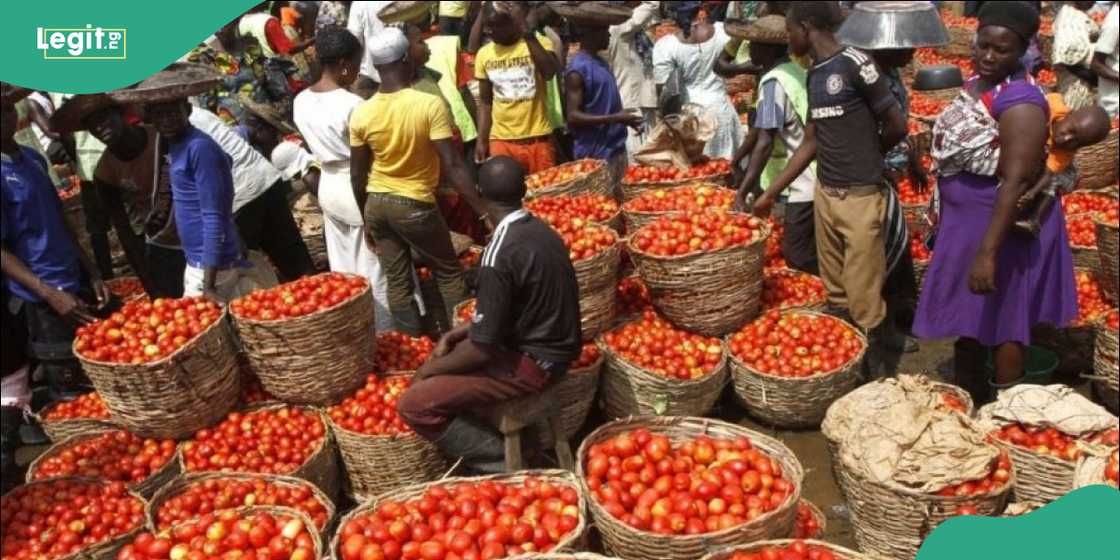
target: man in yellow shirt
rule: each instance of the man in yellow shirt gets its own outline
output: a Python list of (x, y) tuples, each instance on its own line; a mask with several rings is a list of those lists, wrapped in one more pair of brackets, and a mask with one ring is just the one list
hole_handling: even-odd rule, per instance
[(462, 268), (456, 257), (448, 228), (437, 207), (435, 195), (442, 168), (450, 182), (467, 202), (481, 214), (481, 204), (474, 184), (452, 142), (451, 118), (443, 101), (437, 96), (410, 88), (413, 67), (406, 57), (410, 44), (403, 31), (397, 28), (386, 28), (373, 37), (366, 46), (381, 80), (379, 91), (352, 111), (349, 124), (351, 155), (351, 182), (359, 208), (363, 208), (365, 225), (376, 245), (379, 259), (387, 277), (389, 307), (398, 329), (414, 336), (422, 334), (418, 309), (413, 299), (413, 252), (431, 269), (437, 281), (445, 308), (428, 311), (444, 315), (442, 324), (446, 324), (446, 313), (466, 296)]
[(527, 173), (533, 173), (555, 165), (555, 155), (547, 109), (547, 85), (560, 69), (560, 63), (551, 50), (552, 42), (534, 32), (539, 16), (536, 7), (526, 12), (523, 3), (503, 2), (500, 11), (488, 2), (483, 9), (484, 25), (493, 41), (479, 49), (475, 61), (475, 76), (480, 84), (479, 135), (476, 144), (476, 161), (481, 162), (492, 156), (505, 155), (515, 159), (525, 167)]

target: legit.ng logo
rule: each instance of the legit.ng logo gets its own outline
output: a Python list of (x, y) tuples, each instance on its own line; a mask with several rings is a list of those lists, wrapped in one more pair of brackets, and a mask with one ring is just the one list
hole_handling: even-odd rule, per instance
[(125, 60), (127, 56), (127, 28), (109, 28), (95, 27), (88, 24), (83, 28), (37, 28), (37, 49), (42, 51), (44, 60)]

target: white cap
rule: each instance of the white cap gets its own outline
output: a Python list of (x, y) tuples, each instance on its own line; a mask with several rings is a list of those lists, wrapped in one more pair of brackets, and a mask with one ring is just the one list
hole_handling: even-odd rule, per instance
[(403, 59), (409, 48), (409, 42), (405, 34), (401, 29), (394, 27), (387, 27), (377, 32), (369, 41), (366, 47), (370, 55), (370, 62), (376, 66), (397, 62)]
[(274, 149), (271, 154), (271, 162), (280, 172), (283, 178), (289, 181), (298, 175), (304, 173), (307, 169), (315, 164), (314, 157), (297, 143), (292, 141), (281, 141)]

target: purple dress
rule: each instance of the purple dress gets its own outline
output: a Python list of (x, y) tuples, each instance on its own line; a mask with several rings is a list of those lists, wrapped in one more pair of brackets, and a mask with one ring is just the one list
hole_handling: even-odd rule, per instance
[[(932, 259), (921, 294), (913, 329), (915, 335), (925, 338), (972, 337), (988, 347), (1008, 342), (1030, 343), (1030, 328), (1043, 322), (1062, 327), (1077, 317), (1076, 289), (1071, 252), (1061, 205), (1056, 203), (1042, 220), (1038, 239), (1030, 239), (1008, 232), (997, 254), (996, 290), (980, 296), (971, 292), (968, 285), (969, 272), (991, 219), (996, 199), (998, 181), (989, 151), (982, 154), (987, 163), (964, 164), (964, 168), (988, 167), (992, 174), (979, 174), (948, 165), (946, 169), (959, 172), (939, 177), (938, 187), (941, 201), (940, 222)], [(1049, 111), (1045, 98), (1037, 87), (1022, 81), (1009, 82), (992, 100), (991, 113), (997, 119), (1004, 110), (1021, 103), (1033, 103)], [(954, 128), (951, 116), (943, 123), (947, 134), (963, 132), (966, 142), (974, 136), (967, 126)], [(953, 103), (968, 103), (963, 98)]]

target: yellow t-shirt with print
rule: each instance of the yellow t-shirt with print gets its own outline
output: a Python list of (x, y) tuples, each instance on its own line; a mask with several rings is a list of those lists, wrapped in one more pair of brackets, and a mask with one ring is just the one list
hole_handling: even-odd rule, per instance
[(367, 185), (367, 192), (393, 194), (433, 204), (440, 174), (440, 162), (433, 141), (451, 138), (452, 132), (450, 115), (443, 101), (437, 96), (409, 88), (388, 94), (379, 92), (353, 110), (349, 123), (350, 145), (356, 147), (369, 146), (373, 153), (373, 162)]
[[(475, 78), (491, 81), (493, 94), (491, 140), (514, 140), (546, 135), (553, 131), (549, 121), (546, 99), (548, 93), (546, 81), (537, 70), (531, 58), (527, 42), (522, 39), (513, 45), (507, 46), (492, 42), (484, 46), (478, 51), (475, 61)], [(552, 50), (552, 42), (546, 37), (537, 37), (541, 45), (547, 51)]]

